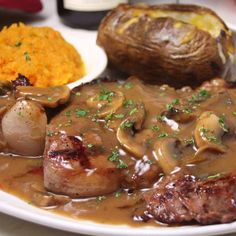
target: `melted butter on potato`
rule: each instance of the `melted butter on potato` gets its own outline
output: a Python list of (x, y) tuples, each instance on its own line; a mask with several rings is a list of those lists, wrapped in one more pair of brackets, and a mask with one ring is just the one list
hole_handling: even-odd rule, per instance
[(29, 155), (42, 155), (44, 148), (46, 131), (47, 119), (44, 109), (38, 104), (32, 101), (22, 100), (16, 102), (16, 103), (4, 116), (2, 120), (2, 129), (3, 135), (6, 141), (9, 148), (13, 149), (16, 154)]

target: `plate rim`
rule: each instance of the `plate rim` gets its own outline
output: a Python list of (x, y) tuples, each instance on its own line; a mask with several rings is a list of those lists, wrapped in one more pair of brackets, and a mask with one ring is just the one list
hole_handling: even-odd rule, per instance
[[(48, 227), (68, 232), (84, 234), (89, 235), (96, 235), (111, 236), (111, 235), (122, 236), (182, 236), (183, 235), (188, 236), (219, 235), (236, 232), (236, 221), (226, 224), (219, 224), (203, 226), (190, 226), (168, 227), (154, 227), (150, 226), (140, 227), (133, 227), (126, 225), (117, 225), (97, 223), (93, 221), (75, 219), (45, 210), (39, 208), (35, 206), (29, 204), (25, 201), (12, 194), (0, 190), (0, 212), (14, 217), (23, 220)], [(22, 207), (12, 204), (12, 200), (13, 201), (18, 204), (22, 204)], [(6, 201), (6, 197), (10, 202)]]

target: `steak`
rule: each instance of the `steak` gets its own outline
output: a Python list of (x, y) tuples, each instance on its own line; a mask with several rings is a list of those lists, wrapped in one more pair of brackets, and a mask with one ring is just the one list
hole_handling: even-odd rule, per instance
[(210, 179), (200, 180), (190, 175), (186, 175), (186, 176), (171, 180), (165, 180), (149, 195), (145, 197), (147, 204), (148, 213), (152, 215), (157, 220), (164, 223), (178, 223), (195, 221), (201, 224), (226, 223), (234, 221), (236, 218), (236, 176), (230, 175), (214, 179)]

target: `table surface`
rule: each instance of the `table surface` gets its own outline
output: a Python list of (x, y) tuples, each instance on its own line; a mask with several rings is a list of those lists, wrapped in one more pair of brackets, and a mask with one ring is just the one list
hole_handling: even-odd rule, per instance
[[(55, 0), (45, 1), (47, 0), (42, 0), (44, 7), (43, 11), (35, 15), (19, 13), (20, 12), (7, 12), (0, 9), (0, 28), (5, 25), (9, 25), (12, 23), (22, 21), (20, 22), (29, 23), (35, 25), (45, 25), (50, 26), (56, 28), (69, 28), (62, 24), (56, 12), (56, 4)], [(25, 221), (0, 213), (0, 236), (25, 236), (29, 235), (40, 236), (42, 235), (47, 236), (79, 236), (79, 234), (70, 233), (57, 230), (49, 228)], [(217, 11), (222, 17), (227, 16), (222, 9), (218, 7)], [(197, 0), (201, 3), (205, 4), (205, 5), (209, 4), (209, 1)], [(169, 0), (161, 1), (161, 0), (157, 2), (176, 2), (173, 0)], [(227, 236), (236, 236), (236, 234), (231, 234)], [(214, 3), (219, 2), (218, 0), (214, 0)], [(153, 0), (149, 0), (148, 2), (153, 2)], [(182, 2), (186, 2), (186, 0), (182, 0)], [(196, 3), (196, 0), (193, 1)], [(214, 5), (217, 7), (217, 4)]]

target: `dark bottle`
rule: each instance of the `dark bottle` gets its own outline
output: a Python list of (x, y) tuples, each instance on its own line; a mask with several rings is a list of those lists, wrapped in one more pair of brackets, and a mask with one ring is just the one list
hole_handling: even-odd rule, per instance
[(103, 17), (113, 8), (117, 6), (118, 4), (122, 3), (126, 3), (129, 1), (127, 0), (57, 0), (57, 7), (58, 13), (62, 20), (64, 24), (75, 28), (96, 29), (97, 29), (98, 26)]

